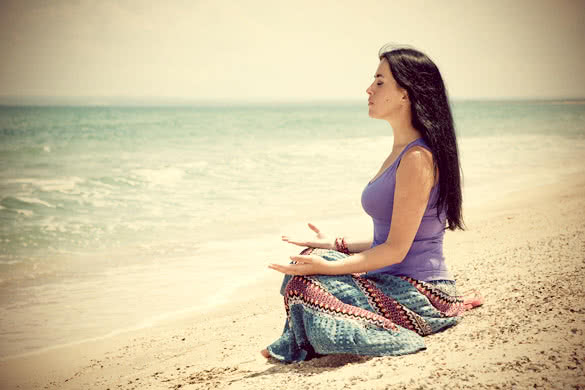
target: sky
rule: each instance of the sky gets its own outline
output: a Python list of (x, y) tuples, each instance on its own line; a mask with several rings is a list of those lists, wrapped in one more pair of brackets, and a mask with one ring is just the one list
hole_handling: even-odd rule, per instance
[(224, 0), (161, 1), (107, 0), (93, 1), (77, 0), (0, 0), (0, 97), (50, 97), (65, 98), (92, 97), (97, 103), (113, 97), (132, 99), (147, 98), (210, 101), (364, 99), (378, 64), (377, 51), (386, 42), (409, 44), (428, 54), (440, 68), (451, 98), (468, 99), (533, 98), (585, 98), (585, 0), (437, 1), (255, 0), (228, 1)]

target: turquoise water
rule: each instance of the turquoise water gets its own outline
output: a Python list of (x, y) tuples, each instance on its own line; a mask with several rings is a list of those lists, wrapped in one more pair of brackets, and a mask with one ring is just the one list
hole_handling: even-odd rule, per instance
[[(312, 180), (307, 173), (317, 164), (328, 170), (326, 158), (310, 148), (320, 148), (320, 143), (381, 133), (381, 129), (366, 122), (370, 127), (352, 135), (352, 129), (362, 126), (363, 107), (282, 107), (132, 108), (89, 108), (75, 107), (33, 108), (1, 108), (0, 113), (2, 167), (0, 173), (0, 215), (3, 227), (0, 238), (4, 242), (0, 256), (0, 262), (40, 261), (48, 255), (149, 244), (149, 250), (164, 248), (170, 238), (173, 243), (188, 236), (193, 246), (218, 236), (218, 231), (234, 236), (252, 232), (248, 227), (249, 217), (260, 218), (264, 215), (277, 216), (285, 204), (291, 207), (284, 194), (298, 186), (299, 179)], [(314, 161), (299, 161), (308, 157)]]
[[(268, 231), (274, 227), (269, 221), (250, 227), (249, 220), (271, 220), (293, 216), (305, 208), (312, 192), (336, 192), (360, 186), (383, 157), (377, 154), (374, 158), (352, 157), (354, 148), (392, 133), (387, 124), (369, 119), (363, 105), (283, 105), (279, 106), (124, 108), (114, 107), (0, 107), (0, 217), (2, 228), (0, 232), (0, 264), (36, 261), (42, 263), (47, 257), (124, 247), (145, 255), (179, 244), (190, 250), (220, 234), (231, 237), (253, 234), (263, 227)], [(526, 134), (583, 137), (584, 106), (518, 102), (459, 102), (454, 107), (460, 138), (483, 137), (503, 137)], [(329, 205), (317, 213), (335, 216), (346, 198), (336, 204), (337, 194)], [(329, 182), (321, 182), (322, 176), (339, 178)], [(139, 251), (146, 244), (147, 251)]]
[[(187, 309), (199, 302), (185, 299), (207, 286), (206, 281), (229, 266), (237, 270), (239, 248), (260, 244), (259, 237), (277, 236), (284, 227), (305, 222), (361, 215), (360, 195), (364, 185), (374, 175), (392, 146), (391, 128), (385, 122), (369, 119), (365, 103), (343, 103), (170, 107), (0, 107), (0, 349), (8, 356), (67, 342), (67, 333), (78, 331), (80, 339), (100, 336), (172, 311)], [(553, 102), (489, 101), (462, 101), (453, 103), (465, 178), (465, 194), (471, 205), (537, 181), (554, 182), (561, 172), (569, 173), (579, 167), (565, 165), (566, 159), (585, 153), (585, 104), (562, 104)], [(129, 310), (108, 311), (108, 296), (133, 273), (132, 285), (166, 289), (134, 313)], [(50, 307), (67, 312), (66, 307), (82, 306), (103, 298), (102, 312), (78, 310), (85, 322), (93, 321), (94, 325), (82, 331), (76, 321), (59, 322), (44, 313)], [(127, 304), (132, 305), (133, 291), (126, 291)], [(76, 294), (81, 303), (68, 300), (68, 294)], [(38, 324), (43, 323), (44, 337), (39, 336)], [(203, 270), (190, 268), (204, 264)]]

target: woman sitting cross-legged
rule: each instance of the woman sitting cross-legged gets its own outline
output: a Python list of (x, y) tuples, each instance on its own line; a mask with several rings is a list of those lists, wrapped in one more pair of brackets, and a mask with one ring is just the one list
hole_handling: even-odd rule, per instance
[(370, 117), (388, 121), (393, 131), (393, 146), (378, 172), (364, 188), (361, 199), (363, 208), (374, 220), (373, 240), (357, 241), (341, 238), (329, 238), (313, 225), (308, 226), (317, 234), (312, 240), (300, 240), (283, 236), (284, 241), (306, 247), (299, 256), (291, 256), (292, 264), (270, 264), (270, 268), (286, 274), (281, 291), (284, 296), (287, 319), (282, 336), (261, 352), (266, 357), (272, 357), (285, 362), (303, 361), (320, 355), (344, 353), (375, 356), (413, 353), (425, 348), (422, 336), (440, 331), (456, 324), (465, 309), (482, 303), (478, 295), (467, 300), (457, 293), (454, 280), (447, 268), (442, 248), (445, 230), (463, 229), (460, 169), (457, 144), (452, 116), (444, 84), (438, 68), (424, 53), (408, 47), (384, 46), (379, 53), (379, 63), (372, 83), (367, 89)]

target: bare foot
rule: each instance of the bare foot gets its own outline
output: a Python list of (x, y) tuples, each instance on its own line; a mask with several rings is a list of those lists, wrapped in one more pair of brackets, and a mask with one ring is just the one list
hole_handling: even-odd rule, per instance
[(261, 354), (264, 358), (269, 359), (271, 356), (267, 349), (264, 349), (260, 351)]
[(471, 290), (465, 293), (464, 292), (463, 299), (464, 299), (463, 303), (466, 310), (470, 310), (476, 307), (483, 305), (484, 301), (484, 299), (482, 295), (476, 290)]

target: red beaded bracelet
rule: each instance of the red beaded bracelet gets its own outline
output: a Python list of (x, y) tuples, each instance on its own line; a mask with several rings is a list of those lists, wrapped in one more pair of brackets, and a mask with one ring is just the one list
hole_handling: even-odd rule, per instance
[(348, 250), (347, 244), (344, 237), (337, 237), (335, 241), (335, 249), (338, 251), (349, 255), (350, 253), (349, 248)]

